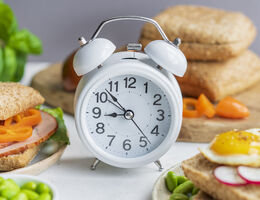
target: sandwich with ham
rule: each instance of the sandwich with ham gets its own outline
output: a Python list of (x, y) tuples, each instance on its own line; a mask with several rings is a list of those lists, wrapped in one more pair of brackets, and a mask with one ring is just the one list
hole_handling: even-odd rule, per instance
[(41, 109), (40, 105), (44, 103), (44, 99), (39, 92), (30, 87), (24, 86), (18, 83), (6, 83), (0, 82), (0, 171), (10, 171), (15, 169), (24, 167), (30, 163), (30, 162), (36, 155), (45, 142), (53, 141), (61, 145), (68, 144), (69, 141), (64, 123), (62, 110), (60, 108), (52, 109)]

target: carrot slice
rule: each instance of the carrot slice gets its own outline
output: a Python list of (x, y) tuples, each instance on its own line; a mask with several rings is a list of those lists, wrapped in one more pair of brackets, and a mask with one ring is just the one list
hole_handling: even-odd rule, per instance
[[(196, 110), (197, 100), (198, 99), (191, 98), (183, 98), (183, 117), (192, 118), (198, 118), (202, 115)], [(191, 107), (194, 109), (189, 109), (189, 107)]]
[(244, 104), (237, 100), (231, 97), (227, 97), (225, 98), (219, 102), (216, 108), (216, 111), (217, 115), (221, 117), (235, 119), (239, 119), (244, 118), (249, 116), (249, 114), (250, 114), (248, 109)]
[(198, 99), (197, 103), (196, 108), (199, 113), (203, 115), (203, 114), (207, 116), (209, 118), (213, 118), (215, 116), (216, 112), (214, 106), (204, 94), (201, 94)]

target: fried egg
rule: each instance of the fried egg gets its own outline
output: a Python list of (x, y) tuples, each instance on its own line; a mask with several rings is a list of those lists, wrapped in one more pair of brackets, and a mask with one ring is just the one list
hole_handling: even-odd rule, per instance
[(231, 165), (237, 166), (242, 165), (254, 167), (260, 167), (260, 128), (256, 129), (251, 129), (243, 131), (235, 131), (237, 130), (227, 132), (217, 135), (209, 145), (209, 146), (204, 149), (199, 149), (205, 158), (212, 162), (220, 164)]

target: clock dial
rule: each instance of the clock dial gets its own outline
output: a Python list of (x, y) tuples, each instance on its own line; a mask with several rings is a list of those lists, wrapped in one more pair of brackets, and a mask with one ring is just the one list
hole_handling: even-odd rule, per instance
[(167, 97), (161, 88), (151, 81), (143, 77), (129, 74), (129, 75), (116, 76), (104, 82), (95, 89), (89, 98), (86, 113), (86, 122), (85, 122), (93, 140), (103, 150), (113, 155), (120, 157), (135, 158), (146, 154), (152, 151), (158, 147), (166, 137), (169, 131), (171, 120), (171, 109)]

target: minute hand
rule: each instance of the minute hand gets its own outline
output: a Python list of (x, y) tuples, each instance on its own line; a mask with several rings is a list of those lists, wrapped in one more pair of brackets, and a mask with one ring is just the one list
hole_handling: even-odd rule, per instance
[(131, 118), (131, 120), (139, 130), (149, 143), (150, 144), (152, 143), (150, 141), (140, 128), (136, 123), (133, 118), (132, 120)]

